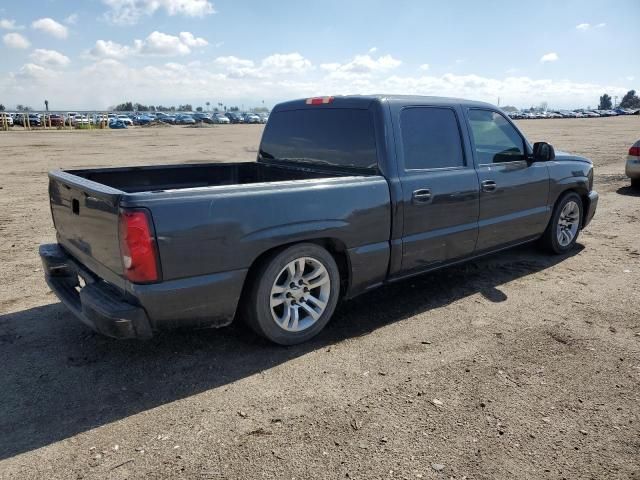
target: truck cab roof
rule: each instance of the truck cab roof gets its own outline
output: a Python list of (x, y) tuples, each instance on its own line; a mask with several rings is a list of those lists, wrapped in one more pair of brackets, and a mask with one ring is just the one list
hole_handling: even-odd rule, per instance
[(386, 103), (398, 105), (461, 105), (469, 107), (486, 108), (497, 108), (489, 103), (451, 97), (428, 96), (416, 95), (403, 95), (373, 94), (371, 95), (354, 95), (323, 97), (315, 97), (319, 99), (325, 99), (325, 103), (311, 104), (308, 98), (299, 99), (285, 102), (279, 104), (274, 107), (273, 112), (292, 109), (321, 107), (330, 108), (368, 108), (373, 102), (382, 103)]

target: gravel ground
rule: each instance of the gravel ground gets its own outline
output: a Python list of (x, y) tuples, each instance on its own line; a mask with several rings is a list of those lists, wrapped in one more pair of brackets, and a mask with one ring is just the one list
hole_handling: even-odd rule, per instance
[(591, 157), (596, 165), (596, 188), (601, 195), (599, 210), (574, 251), (564, 257), (550, 257), (528, 246), (386, 287), (341, 305), (325, 332), (308, 344), (287, 348), (272, 346), (235, 324), (227, 329), (165, 333), (145, 342), (116, 341), (96, 335), (75, 320), (45, 287), (36, 246), (55, 239), (47, 203), (47, 170), (57, 168), (241, 159), (254, 158), (262, 127), (237, 125), (206, 129), (168, 128), (86, 132), (0, 132), (3, 171), (0, 186), (0, 479), (251, 479), (255, 478), (462, 479), (640, 479), (640, 193), (632, 191), (622, 172), (628, 147), (640, 136), (640, 117), (613, 118), (523, 121), (520, 125), (533, 141), (546, 139), (558, 148)]

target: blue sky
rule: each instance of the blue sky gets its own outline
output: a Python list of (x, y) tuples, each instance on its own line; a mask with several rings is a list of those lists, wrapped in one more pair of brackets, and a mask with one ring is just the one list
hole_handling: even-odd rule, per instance
[(457, 96), (525, 107), (546, 102), (553, 108), (595, 106), (602, 92), (620, 96), (633, 87), (640, 90), (640, 28), (640, 0), (597, 1), (435, 1), (401, 0), (340, 1), (174, 0), (25, 0), (0, 2), (0, 70), (0, 102), (11, 108), (20, 103), (38, 107), (46, 97), (54, 108), (103, 108), (127, 100), (156, 104), (213, 103), (256, 105), (312, 95), (362, 93), (400, 93)]

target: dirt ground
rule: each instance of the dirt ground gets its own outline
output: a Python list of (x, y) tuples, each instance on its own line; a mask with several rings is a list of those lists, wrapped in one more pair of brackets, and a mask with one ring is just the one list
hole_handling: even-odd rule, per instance
[(94, 334), (75, 319), (46, 288), (37, 254), (38, 244), (55, 240), (47, 200), (47, 170), (57, 168), (253, 159), (263, 127), (236, 125), (203, 129), (171, 128), (62, 132), (0, 132), (0, 443), (0, 479), (256, 479), (417, 479), (640, 479), (640, 193), (632, 191), (623, 174), (627, 148), (640, 137), (640, 117), (617, 118), (524, 121), (519, 123), (532, 141), (548, 140), (557, 148), (593, 158), (601, 204), (593, 222), (582, 234), (576, 249), (564, 257), (550, 257), (528, 246), (389, 286), (343, 304), (324, 333), (308, 344), (285, 348), (266, 343), (236, 324), (227, 329), (166, 333), (145, 342), (112, 340)]

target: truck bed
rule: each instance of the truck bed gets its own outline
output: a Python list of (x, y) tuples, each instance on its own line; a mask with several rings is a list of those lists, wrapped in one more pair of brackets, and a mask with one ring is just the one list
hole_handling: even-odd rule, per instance
[(343, 173), (328, 173), (309, 169), (284, 166), (255, 162), (188, 164), (114, 168), (70, 170), (64, 172), (128, 193), (161, 191), (214, 186), (235, 185), (293, 180), (316, 179), (343, 176)]

